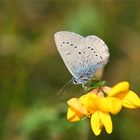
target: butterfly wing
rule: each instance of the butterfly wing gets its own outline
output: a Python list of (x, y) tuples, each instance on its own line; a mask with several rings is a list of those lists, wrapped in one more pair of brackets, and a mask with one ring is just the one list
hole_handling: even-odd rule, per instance
[(79, 65), (77, 59), (77, 50), (79, 47), (79, 45), (81, 41), (83, 38), (83, 37), (75, 33), (71, 32), (63, 31), (59, 31), (61, 32), (57, 32), (54, 36), (56, 45), (59, 52), (66, 66), (70, 72), (73, 76), (73, 77), (78, 78), (77, 71), (77, 66)]
[(92, 78), (95, 72), (102, 67), (108, 62), (109, 54), (108, 48), (104, 42), (99, 38), (95, 36), (89, 36), (85, 37), (85, 38), (77, 34), (71, 32), (61, 31), (62, 32), (57, 32), (55, 35), (55, 40), (57, 48), (63, 60), (70, 72), (73, 76), (78, 84), (81, 83), (85, 83)]

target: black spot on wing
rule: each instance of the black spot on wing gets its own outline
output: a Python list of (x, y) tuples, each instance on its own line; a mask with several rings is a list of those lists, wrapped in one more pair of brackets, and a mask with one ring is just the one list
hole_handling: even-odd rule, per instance
[(67, 55), (70, 55), (72, 53), (67, 53)]
[(101, 55), (100, 57), (102, 59), (103, 59)]

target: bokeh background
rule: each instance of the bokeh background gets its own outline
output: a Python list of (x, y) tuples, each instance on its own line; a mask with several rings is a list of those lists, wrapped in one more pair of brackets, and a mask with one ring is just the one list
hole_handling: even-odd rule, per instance
[(81, 86), (70, 85), (65, 91), (65, 95), (57, 95), (57, 93), (66, 82), (71, 79), (71, 76), (64, 64), (56, 48), (53, 36), (55, 32), (62, 30), (72, 31), (80, 34), (84, 36), (92, 34), (96, 35), (104, 40), (108, 46), (111, 54), (110, 60), (105, 69), (103, 79), (107, 81), (108, 85), (111, 86), (120, 81), (126, 80), (130, 82), (131, 86), (131, 89), (140, 95), (140, 0), (130, 0), (125, 1), (105, 0), (57, 0), (0, 0), (0, 140), (95, 140), (99, 139), (128, 140), (140, 140), (140, 111), (123, 109), (117, 116), (112, 116), (114, 128), (112, 135), (107, 135), (104, 130), (99, 137), (95, 137), (91, 130), (88, 119), (85, 120), (78, 123), (71, 123), (66, 120), (67, 107), (66, 102), (70, 97), (79, 97), (84, 92)]

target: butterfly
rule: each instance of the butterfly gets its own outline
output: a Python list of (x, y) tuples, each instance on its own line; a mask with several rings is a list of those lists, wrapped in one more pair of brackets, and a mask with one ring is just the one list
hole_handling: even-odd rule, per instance
[(85, 84), (90, 80), (92, 79), (96, 72), (96, 71), (105, 66), (107, 63), (109, 59), (109, 51), (107, 45), (104, 43), (105, 42), (96, 36), (92, 35), (85, 37), (82, 36), (72, 32), (66, 31), (61, 31), (54, 34), (54, 36), (55, 42), (58, 50), (65, 64), (69, 71), (72, 75), (73, 76), (72, 80), (74, 84), (80, 84), (84, 85)]

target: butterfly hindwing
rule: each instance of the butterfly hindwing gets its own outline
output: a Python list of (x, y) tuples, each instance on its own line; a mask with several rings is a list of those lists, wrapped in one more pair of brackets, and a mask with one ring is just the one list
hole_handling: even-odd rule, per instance
[(108, 62), (109, 54), (108, 49), (106, 45), (102, 40), (95, 36), (87, 36), (86, 38), (82, 39), (79, 45), (80, 46), (78, 52), (77, 53), (78, 67), (79, 67), (77, 71), (78, 78), (83, 77), (85, 79), (91, 80), (89, 79), (92, 78), (94, 74), (98, 69), (102, 67)]

